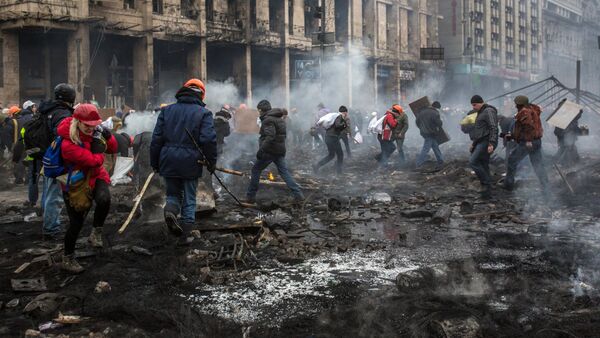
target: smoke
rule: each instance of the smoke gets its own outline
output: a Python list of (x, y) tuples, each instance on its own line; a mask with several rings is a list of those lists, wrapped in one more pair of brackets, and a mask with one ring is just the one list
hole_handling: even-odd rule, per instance
[(235, 85), (232, 78), (230, 78), (222, 82), (209, 80), (206, 84), (207, 92), (205, 99), (205, 103), (207, 104), (207, 108), (213, 112), (219, 111), (222, 106), (226, 104), (234, 106), (244, 102), (240, 95), (239, 89)]
[(135, 112), (128, 115), (125, 120), (125, 127), (121, 130), (131, 136), (135, 136), (144, 132), (149, 132), (153, 131), (157, 121), (158, 114), (148, 111), (143, 112)]

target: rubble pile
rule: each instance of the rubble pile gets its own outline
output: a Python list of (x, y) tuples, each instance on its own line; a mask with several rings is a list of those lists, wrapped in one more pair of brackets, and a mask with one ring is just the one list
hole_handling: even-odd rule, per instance
[[(592, 189), (585, 190), (585, 181), (600, 177), (597, 164), (588, 163), (576, 170), (564, 170), (577, 195), (569, 195), (561, 178), (555, 175), (552, 183), (558, 195), (548, 203), (536, 184), (526, 181), (513, 194), (497, 188), (494, 200), (480, 199), (476, 181), (464, 158), (455, 158), (439, 170), (398, 169), (384, 173), (372, 169), (372, 157), (366, 150), (355, 153), (342, 176), (332, 176), (326, 167), (315, 177), (309, 169), (310, 160), (307, 153), (293, 152), (294, 176), (306, 190), (306, 200), (299, 204), (284, 198), (286, 189), (278, 175), (261, 185), (256, 208), (241, 208), (219, 189), (215, 207), (200, 211), (191, 245), (182, 247), (166, 234), (161, 224), (139, 218), (137, 213), (123, 235), (116, 234), (133, 207), (135, 192), (131, 185), (112, 187), (113, 205), (105, 227), (105, 249), (91, 249), (85, 237), (78, 241), (76, 255), (87, 269), (85, 273), (71, 277), (55, 268), (63, 243), (40, 240), (41, 218), (12, 195), (27, 193), (10, 190), (0, 192), (0, 283), (5, 286), (0, 293), (0, 335), (37, 337), (205, 336), (282, 336), (286, 335), (411, 336), (467, 337), (496, 336), (499, 331), (514, 336), (591, 336), (595, 330), (594, 320), (600, 300), (600, 279), (595, 271), (600, 227), (593, 204), (598, 201)], [(243, 177), (226, 178), (235, 195), (243, 193), (248, 180)], [(250, 156), (238, 159), (239, 170), (249, 170)], [(502, 163), (496, 163), (491, 170), (500, 174)], [(586, 203), (575, 203), (579, 195), (590, 200)], [(90, 234), (87, 226), (81, 236)]]

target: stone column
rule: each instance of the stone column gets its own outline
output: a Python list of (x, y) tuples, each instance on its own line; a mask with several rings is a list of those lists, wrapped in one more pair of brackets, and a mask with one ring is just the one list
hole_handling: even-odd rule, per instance
[(20, 96), (19, 47), (19, 37), (18, 33), (5, 31), (2, 31), (1, 38), (2, 38), (3, 60), (2, 59), (4, 72), (3, 77), (3, 89), (2, 106), (7, 108), (9, 104), (17, 104), (21, 103)]
[(153, 46), (153, 40), (151, 34), (135, 40), (133, 51), (133, 76), (134, 80), (133, 87), (134, 105), (137, 110), (141, 110), (145, 109), (151, 98), (152, 89), (152, 85), (154, 77)]
[(86, 85), (90, 68), (90, 38), (89, 27), (85, 24), (79, 24), (77, 30), (73, 32), (68, 40), (67, 68), (68, 76), (68, 82), (74, 86), (76, 90), (76, 102), (79, 102), (85, 99), (92, 99), (90, 98), (84, 98), (84, 89)]

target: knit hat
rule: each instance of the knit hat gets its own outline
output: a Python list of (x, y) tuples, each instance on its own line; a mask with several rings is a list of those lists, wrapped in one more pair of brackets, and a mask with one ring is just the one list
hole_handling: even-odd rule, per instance
[(484, 102), (483, 98), (479, 95), (474, 95), (471, 99), (471, 104), (480, 104), (484, 103)]
[(527, 96), (522, 95), (518, 95), (520, 96), (515, 97), (514, 102), (518, 105), (527, 105), (529, 104), (529, 100)]
[(432, 107), (438, 109), (442, 108), (441, 107), (441, 103), (439, 101), (435, 101), (434, 103), (433, 101)]
[(272, 109), (271, 105), (269, 101), (265, 99), (263, 99), (258, 103), (257, 108), (260, 111), (268, 111)]

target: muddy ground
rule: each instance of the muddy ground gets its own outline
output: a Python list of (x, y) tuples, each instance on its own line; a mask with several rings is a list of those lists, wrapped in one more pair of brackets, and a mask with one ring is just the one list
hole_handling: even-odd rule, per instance
[[(600, 236), (597, 207), (600, 166), (597, 158), (587, 156), (579, 166), (563, 170), (575, 191), (573, 196), (549, 164), (554, 196), (542, 196), (535, 176), (523, 176), (518, 190), (510, 194), (497, 187), (493, 200), (480, 200), (477, 181), (468, 167), (466, 154), (461, 148), (444, 146), (443, 151), (452, 153), (442, 171), (402, 169), (379, 170), (372, 159), (375, 150), (365, 146), (355, 151), (342, 176), (334, 177), (330, 166), (315, 178), (310, 171), (310, 152), (294, 151), (287, 157), (308, 198), (302, 205), (289, 202), (285, 187), (277, 183), (261, 187), (257, 209), (240, 209), (220, 188), (216, 211), (200, 213), (197, 222), (196, 238), (189, 247), (179, 247), (159, 223), (134, 221), (123, 235), (116, 234), (131, 208), (136, 191), (132, 185), (114, 186), (112, 209), (105, 227), (105, 249), (93, 250), (86, 242), (90, 224), (82, 232), (78, 252), (87, 271), (75, 277), (65, 273), (52, 264), (60, 258), (62, 243), (41, 240), (41, 220), (23, 205), (27, 195), (25, 187), (2, 182), (0, 199), (0, 337), (44, 336), (97, 337), (337, 337), (341, 336), (400, 337), (600, 337), (600, 275), (598, 271)], [(45, 291), (14, 291), (10, 280), (43, 278)], [(84, 317), (80, 322), (47, 329), (59, 313)], [(243, 196), (246, 178), (227, 177), (227, 183), (237, 195)], [(235, 160), (235, 169), (249, 171), (251, 155)], [(498, 158), (492, 167), (496, 179), (501, 181), (504, 163)], [(101, 292), (94, 291), (100, 280), (109, 283)], [(46, 293), (46, 300), (32, 303), (37, 296)], [(16, 274), (23, 263), (31, 263)]]

